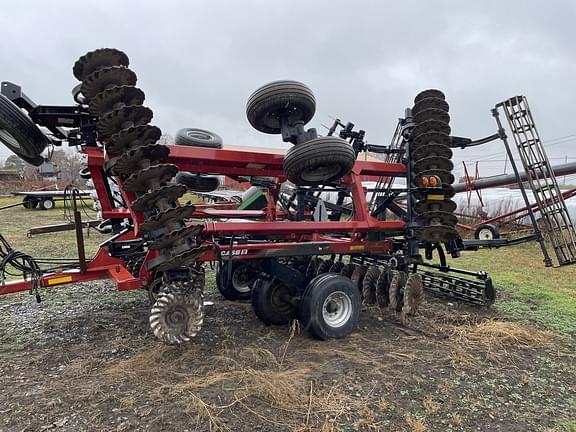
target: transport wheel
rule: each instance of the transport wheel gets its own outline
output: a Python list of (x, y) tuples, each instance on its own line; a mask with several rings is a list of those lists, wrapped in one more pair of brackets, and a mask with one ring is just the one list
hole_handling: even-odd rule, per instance
[(351, 145), (344, 140), (336, 137), (327, 136), (314, 139), (294, 146), (289, 149), (284, 159), (283, 168), (288, 180), (299, 186), (313, 186), (333, 182), (338, 180), (350, 172), (355, 163), (356, 155)]
[(216, 273), (216, 283), (219, 290), (225, 299), (230, 300), (247, 300), (251, 298), (251, 291), (253, 282), (258, 276), (258, 272), (242, 261), (225, 261)]
[(186, 186), (188, 190), (198, 192), (210, 192), (216, 190), (220, 186), (220, 182), (218, 176), (214, 176), (194, 174), (189, 172), (178, 172), (175, 178), (175, 183), (182, 184)]
[(482, 224), (477, 227), (474, 234), (475, 239), (482, 240), (491, 240), (500, 238), (500, 234), (498, 229), (495, 225), (489, 224)]
[(38, 200), (36, 198), (28, 196), (26, 196), (23, 200), (23, 204), (22, 204), (24, 208), (29, 209), (37, 208), (38, 204)]
[(361, 305), (360, 292), (351, 280), (341, 275), (331, 273), (318, 276), (309, 283), (302, 297), (299, 309), (299, 315), (301, 323), (310, 334), (319, 339), (343, 338), (350, 334), (356, 327), (359, 319)]
[(220, 149), (223, 145), (223, 141), (221, 137), (215, 133), (207, 130), (194, 128), (184, 128), (177, 131), (174, 141), (176, 145), (203, 147)]
[(400, 271), (394, 271), (390, 282), (389, 291), (389, 304), (390, 308), (398, 312), (400, 312), (402, 308), (403, 295), (404, 287), (406, 283), (408, 276), (406, 272)]
[(4, 95), (0, 95), (0, 143), (3, 144), (20, 158), (28, 163), (39, 167), (45, 160), (40, 156), (49, 142), (47, 138), (30, 118)]
[(251, 296), (253, 309), (257, 317), (266, 325), (284, 325), (289, 323), (296, 316), (297, 308), (297, 291), (294, 287), (289, 287), (277, 279), (267, 275), (260, 275), (254, 282)]
[(374, 305), (376, 302), (376, 292), (377, 282), (380, 276), (380, 268), (376, 265), (371, 265), (368, 269), (366, 273), (362, 282), (362, 297), (364, 304), (369, 305)]
[(281, 134), (281, 118), (286, 119), (289, 126), (293, 126), (296, 122), (308, 123), (312, 118), (315, 112), (316, 106), (316, 102), (312, 91), (305, 85), (299, 82), (293, 81), (274, 81), (259, 88), (249, 97), (246, 108), (246, 112), (248, 120), (255, 129), (261, 132), (271, 134)]
[(41, 200), (39, 204), (39, 208), (43, 210), (50, 210), (55, 208), (55, 203), (53, 199), (49, 198), (45, 198)]

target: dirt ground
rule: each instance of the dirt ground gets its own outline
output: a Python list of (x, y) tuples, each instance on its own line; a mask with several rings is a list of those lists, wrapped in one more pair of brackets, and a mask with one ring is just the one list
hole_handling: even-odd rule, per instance
[(576, 339), (508, 322), (494, 312), (427, 298), (420, 314), (403, 327), (394, 313), (371, 308), (363, 312), (359, 329), (346, 340), (322, 342), (312, 339), (296, 325), (270, 328), (257, 321), (249, 304), (224, 301), (212, 290), (207, 297), (215, 303), (208, 307), (203, 331), (193, 343), (179, 347), (163, 345), (152, 336), (147, 323), (149, 304), (144, 292), (117, 293), (109, 283), (93, 283), (60, 288), (44, 295), (39, 305), (27, 293), (0, 298), (0, 431), (170, 431), (533, 431), (554, 430), (563, 421), (574, 420), (576, 405)]

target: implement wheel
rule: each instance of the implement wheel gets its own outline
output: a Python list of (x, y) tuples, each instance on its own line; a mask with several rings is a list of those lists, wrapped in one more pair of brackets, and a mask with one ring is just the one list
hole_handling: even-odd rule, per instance
[(40, 156), (48, 144), (48, 139), (30, 118), (4, 95), (0, 95), (0, 143), (4, 145), (21, 159), (35, 166), (40, 166), (45, 160)]
[(305, 85), (299, 82), (293, 81), (276, 81), (265, 85), (256, 90), (249, 98), (246, 108), (247, 117), (250, 123), (255, 129), (264, 133), (273, 134), (281, 134), (281, 119), (284, 118), (289, 126), (293, 126), (296, 122), (308, 123), (312, 118), (315, 112), (316, 106), (316, 102), (312, 91)]
[(319, 339), (343, 338), (350, 334), (357, 326), (361, 305), (360, 292), (353, 282), (346, 277), (332, 273), (316, 276), (308, 285), (301, 299), (299, 310), (300, 321), (307, 331)]
[(280, 281), (267, 275), (262, 275), (254, 281), (252, 292), (252, 303), (253, 309), (257, 317), (266, 325), (284, 325), (289, 323), (296, 316), (297, 308), (297, 290), (284, 284)]
[(478, 240), (492, 240), (500, 238), (500, 234), (498, 229), (495, 225), (489, 224), (482, 224), (477, 227), (474, 234), (474, 238)]
[(251, 298), (252, 285), (258, 274), (255, 270), (245, 263), (240, 261), (228, 261), (223, 263), (220, 269), (218, 270), (216, 280), (217, 286), (221, 294), (228, 300), (247, 300)]
[(342, 139), (334, 137), (320, 137), (294, 146), (289, 149), (284, 159), (283, 168), (287, 178), (293, 183), (299, 186), (312, 186), (330, 183), (338, 180), (350, 172), (355, 163), (356, 155), (351, 145)]

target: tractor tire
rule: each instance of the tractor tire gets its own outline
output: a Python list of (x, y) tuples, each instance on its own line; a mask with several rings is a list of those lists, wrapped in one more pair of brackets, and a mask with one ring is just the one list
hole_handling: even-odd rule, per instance
[(200, 175), (187, 172), (178, 172), (175, 178), (175, 184), (181, 184), (187, 187), (188, 190), (195, 192), (211, 192), (217, 189), (220, 185), (220, 179), (216, 176)]
[(287, 178), (296, 185), (301, 186), (313, 186), (335, 182), (350, 172), (355, 163), (356, 155), (351, 145), (344, 140), (332, 136), (328, 137), (321, 137), (296, 145), (289, 149), (284, 159), (283, 168)]
[(0, 142), (23, 160), (32, 165), (39, 166), (44, 162), (44, 158), (40, 156), (48, 144), (49, 140), (29, 117), (18, 107), (3, 95), (0, 95)]
[(495, 225), (489, 224), (482, 224), (477, 227), (474, 234), (474, 238), (478, 240), (492, 240), (500, 238), (500, 234), (498, 229)]
[(271, 134), (281, 134), (280, 118), (283, 116), (288, 116), (288, 125), (293, 126), (296, 122), (308, 123), (314, 115), (316, 108), (316, 102), (312, 91), (305, 85), (299, 82), (293, 81), (276, 81), (265, 85), (256, 90), (249, 98), (246, 107), (246, 114), (249, 122), (255, 129), (261, 132)]
[[(216, 276), (216, 282), (218, 289), (224, 298), (231, 301), (240, 300), (247, 300), (251, 298), (252, 285), (255, 279), (258, 275), (254, 269), (241, 261), (225, 261), (218, 270)], [(231, 272), (230, 270), (230, 266), (232, 266)]]
[(261, 274), (255, 281), (253, 285), (251, 298), (253, 310), (258, 318), (266, 325), (285, 325), (295, 318), (297, 313), (297, 303), (291, 300), (296, 298), (297, 294), (296, 290), (283, 284), (281, 281), (267, 275)]
[(223, 145), (223, 141), (220, 136), (212, 132), (206, 130), (194, 128), (184, 128), (177, 131), (174, 141), (176, 145), (191, 146), (211, 148), (221, 149)]
[(344, 338), (357, 327), (361, 306), (360, 292), (353, 282), (346, 277), (332, 273), (327, 273), (316, 277), (309, 283), (302, 296), (299, 309), (299, 317), (302, 325), (313, 336), (322, 340)]
[(39, 208), (42, 210), (51, 210), (55, 208), (55, 203), (53, 199), (51, 198), (44, 198), (43, 200), (42, 198), (39, 204)]

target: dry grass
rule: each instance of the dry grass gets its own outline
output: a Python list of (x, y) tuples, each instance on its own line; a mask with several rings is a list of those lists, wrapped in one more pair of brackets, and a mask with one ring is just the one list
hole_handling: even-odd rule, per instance
[(548, 345), (558, 336), (553, 333), (521, 325), (516, 323), (505, 321), (486, 320), (477, 324), (458, 326), (452, 327), (452, 336), (456, 337), (458, 343), (467, 343), (486, 346), (486, 347), (495, 348), (507, 346), (536, 347)]
[(428, 430), (424, 421), (425, 420), (413, 418), (409, 415), (405, 415), (405, 420), (411, 431), (416, 432), (425, 432)]

